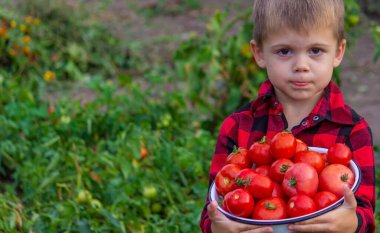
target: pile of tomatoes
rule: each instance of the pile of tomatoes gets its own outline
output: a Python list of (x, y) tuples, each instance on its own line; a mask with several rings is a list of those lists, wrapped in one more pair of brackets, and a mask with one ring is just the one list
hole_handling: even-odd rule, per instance
[(326, 153), (320, 153), (309, 149), (305, 143), (294, 137), (291, 133), (284, 131), (276, 134), (271, 141), (267, 141), (264, 136), (261, 141), (253, 143), (249, 149), (237, 148), (229, 155), (223, 168), (217, 174), (215, 180), (216, 190), (221, 197), (222, 208), (235, 216), (259, 220), (276, 220), (302, 216), (322, 209), (334, 203), (343, 196), (342, 186), (346, 185), (351, 188), (355, 180), (354, 174), (348, 166), (352, 156), (351, 150), (345, 144), (337, 143), (328, 149)]

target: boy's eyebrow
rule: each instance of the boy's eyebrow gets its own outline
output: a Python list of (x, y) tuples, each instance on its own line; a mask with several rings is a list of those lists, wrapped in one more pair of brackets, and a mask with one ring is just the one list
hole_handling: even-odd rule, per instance
[[(286, 43), (281, 43), (279, 44), (275, 44), (270, 47), (271, 48), (273, 49), (285, 47), (293, 47), (293, 45), (289, 43), (290, 44)], [(330, 44), (318, 43), (313, 43), (307, 46), (310, 47), (326, 47), (324, 48), (330, 47)]]

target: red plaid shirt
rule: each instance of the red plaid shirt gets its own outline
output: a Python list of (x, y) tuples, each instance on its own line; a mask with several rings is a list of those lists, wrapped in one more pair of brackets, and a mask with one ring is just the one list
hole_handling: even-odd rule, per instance
[[(336, 84), (332, 82), (326, 87), (323, 96), (308, 116), (297, 126), (292, 129), (293, 135), (303, 141), (310, 146), (328, 148), (336, 143), (344, 143), (349, 146), (353, 153), (353, 158), (361, 168), (362, 176), (362, 180), (360, 186), (355, 194), (358, 206), (357, 207), (358, 227), (357, 232), (374, 232), (375, 228), (374, 214), (375, 200), (375, 187), (374, 154), (371, 131), (365, 119), (352, 110), (349, 106), (345, 105), (342, 94)], [(277, 133), (287, 128), (287, 123), (283, 113), (282, 105), (278, 101), (275, 96), (272, 84), (268, 80), (261, 85), (257, 99), (251, 102), (225, 119), (221, 127), (210, 169), (210, 184), (213, 182), (217, 173), (224, 165), (227, 157), (233, 150), (234, 146), (248, 148), (255, 142), (260, 140), (264, 135), (270, 139)], [(207, 214), (207, 207), (209, 200), (207, 195), (206, 203), (204, 207), (200, 221), (200, 226), (203, 232), (211, 233), (211, 222)]]

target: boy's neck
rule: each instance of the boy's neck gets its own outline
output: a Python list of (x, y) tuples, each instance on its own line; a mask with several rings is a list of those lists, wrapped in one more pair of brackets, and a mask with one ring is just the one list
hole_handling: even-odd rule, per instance
[(300, 124), (303, 119), (309, 115), (316, 105), (324, 93), (322, 91), (320, 94), (311, 99), (299, 101), (292, 100), (288, 98), (284, 97), (286, 96), (277, 95), (277, 97), (283, 108), (284, 114), (288, 124), (288, 126), (287, 130), (291, 131), (294, 127)]

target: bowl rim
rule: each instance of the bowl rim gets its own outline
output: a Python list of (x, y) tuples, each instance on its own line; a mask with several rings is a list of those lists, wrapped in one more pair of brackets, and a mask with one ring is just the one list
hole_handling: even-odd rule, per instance
[[(242, 223), (254, 225), (272, 225), (287, 224), (302, 221), (319, 216), (332, 210), (336, 208), (343, 203), (345, 197), (342, 197), (334, 203), (322, 209), (312, 213), (305, 215), (297, 217), (283, 219), (275, 220), (258, 220), (239, 217), (231, 214), (224, 210), (218, 205), (217, 209), (226, 216), (231, 219)], [(353, 160), (350, 160), (350, 165), (356, 167), (358, 171), (358, 175), (357, 180), (355, 176), (355, 181), (351, 189), (355, 193), (359, 187), (361, 182), (362, 177), (361, 170), (357, 163)], [(215, 182), (214, 180), (210, 187), (209, 194), (209, 198), (210, 202), (215, 200), (212, 194), (216, 193)], [(326, 153), (328, 149), (317, 147), (309, 147), (310, 150), (318, 151), (322, 153)]]

